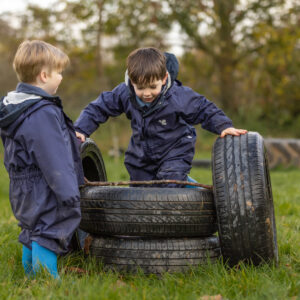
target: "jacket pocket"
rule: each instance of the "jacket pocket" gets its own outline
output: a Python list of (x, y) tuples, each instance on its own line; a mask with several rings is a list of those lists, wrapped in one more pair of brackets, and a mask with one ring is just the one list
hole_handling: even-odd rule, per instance
[(37, 169), (33, 168), (28, 168), (18, 172), (10, 173), (10, 200), (12, 211), (16, 218), (21, 224), (21, 228), (32, 229), (36, 222), (39, 216), (38, 211), (41, 205), (38, 203), (40, 195), (35, 192), (35, 187), (41, 184), (42, 176), (41, 172)]

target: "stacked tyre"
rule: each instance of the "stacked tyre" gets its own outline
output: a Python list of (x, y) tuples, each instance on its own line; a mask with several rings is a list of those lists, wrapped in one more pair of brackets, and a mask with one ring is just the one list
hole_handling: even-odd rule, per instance
[[(203, 189), (128, 187), (111, 187), (87, 186), (81, 189), (81, 200), (82, 220), (79, 228), (90, 234), (86, 242), (85, 250), (90, 255), (101, 259), (106, 267), (119, 271), (136, 271), (140, 269), (145, 273), (182, 272), (193, 266), (213, 261), (220, 257), (219, 238), (213, 235), (217, 231), (216, 214), (213, 199), (213, 194), (211, 190)], [(91, 140), (87, 140), (82, 146), (82, 159), (85, 175), (89, 181), (106, 181), (106, 175), (104, 166), (100, 151)], [(91, 167), (92, 160), (95, 165), (102, 167)], [(101, 169), (100, 174), (96, 174)]]
[[(241, 261), (249, 261), (255, 264), (278, 259), (275, 222), (271, 186), (267, 161), (262, 137), (256, 133), (250, 133), (239, 137), (228, 136), (217, 139), (213, 149), (212, 162), (214, 191), (205, 189), (124, 187), (110, 187), (88, 186), (81, 189), (81, 198), (82, 220), (80, 228), (91, 235), (86, 240), (85, 252), (101, 259), (106, 267), (119, 271), (135, 271), (141, 268), (144, 273), (182, 272), (194, 266), (218, 259), (221, 254), (231, 266)], [(105, 168), (100, 151), (90, 139), (82, 145), (82, 159), (85, 175), (89, 181), (106, 181)], [(218, 236), (214, 235), (218, 229)]]

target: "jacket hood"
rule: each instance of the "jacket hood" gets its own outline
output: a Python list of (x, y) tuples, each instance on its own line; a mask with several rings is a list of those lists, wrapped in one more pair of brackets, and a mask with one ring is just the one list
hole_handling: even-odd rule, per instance
[(27, 94), (14, 92), (10, 92), (7, 96), (1, 99), (0, 104), (0, 128), (3, 128), (8, 126), (12, 123), (29, 107), (37, 102), (41, 99), (41, 97), (36, 95), (31, 94), (31, 95)]
[(171, 53), (165, 52), (164, 54), (166, 58), (166, 66), (169, 74), (171, 78), (171, 83), (173, 83), (177, 78), (178, 73), (179, 69), (179, 64), (177, 59), (175, 55)]
[(10, 92), (4, 97), (0, 101), (0, 127), (2, 131), (11, 132), (23, 121), (27, 114), (24, 114), (24, 118), (20, 117), (26, 110), (38, 102), (42, 99), (46, 99), (51, 100), (59, 98), (50, 95), (40, 88), (24, 83), (19, 83), (15, 91)]
[[(164, 100), (164, 96), (170, 88), (175, 80), (177, 79), (177, 77), (179, 69), (179, 64), (177, 59), (175, 55), (171, 53), (165, 52), (164, 54), (166, 58), (166, 64), (168, 76), (166, 84), (164, 85), (160, 94), (155, 101), (154, 100), (146, 111), (144, 111), (144, 116), (148, 115), (154, 111), (163, 104)], [(138, 109), (141, 109), (137, 103), (135, 96), (135, 92), (128, 75), (128, 70), (126, 70), (125, 77), (125, 83), (128, 88), (130, 92), (131, 98), (131, 100)]]
[(33, 99), (40, 99), (43, 97), (36, 95), (32, 94), (28, 94), (20, 92), (12, 91), (13, 92), (9, 92), (3, 99), (3, 104), (6, 106), (12, 104), (17, 105), (15, 104), (20, 104), (28, 100)]

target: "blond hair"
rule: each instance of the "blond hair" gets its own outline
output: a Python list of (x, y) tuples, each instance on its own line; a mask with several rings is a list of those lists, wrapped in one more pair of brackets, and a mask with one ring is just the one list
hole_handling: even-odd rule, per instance
[(166, 74), (167, 70), (166, 65), (166, 59), (163, 53), (159, 49), (152, 47), (147, 48), (140, 48), (135, 50), (131, 52), (127, 58), (127, 63), (128, 75), (133, 84), (148, 84), (155, 80), (159, 80), (164, 78)]
[(43, 41), (37, 40), (26, 40), (20, 44), (14, 58), (13, 67), (18, 77), (19, 81), (26, 83), (31, 83), (35, 82), (37, 77), (44, 67), (48, 69), (47, 70), (50, 74), (53, 70), (57, 70), (61, 71), (65, 69), (69, 63), (69, 58), (64, 52), (52, 45)]

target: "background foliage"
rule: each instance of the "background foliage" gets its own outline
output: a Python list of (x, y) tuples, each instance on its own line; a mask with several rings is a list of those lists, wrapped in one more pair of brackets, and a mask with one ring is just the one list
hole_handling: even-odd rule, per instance
[[(19, 43), (25, 39), (42, 39), (58, 46), (67, 52), (71, 60), (71, 66), (66, 70), (59, 94), (63, 100), (66, 111), (75, 121), (81, 109), (102, 91), (111, 89), (123, 80), (126, 67), (125, 60), (131, 50), (144, 46), (155, 46), (171, 52), (174, 45), (181, 47), (179, 80), (218, 104), (234, 121), (236, 126), (259, 132), (266, 136), (300, 137), (300, 67), (300, 3), (295, 0), (159, 0), (62, 0), (47, 8), (30, 5), (21, 13), (0, 14), (0, 96), (15, 88), (17, 81), (12, 68), (12, 61)], [(255, 268), (241, 264), (238, 268), (229, 269), (221, 263), (211, 266), (200, 267), (185, 274), (166, 274), (159, 278), (139, 274), (135, 276), (106, 273), (99, 262), (74, 254), (60, 259), (59, 268), (64, 283), (58, 285), (45, 276), (31, 282), (25, 279), (21, 264), (21, 248), (17, 240), (19, 229), (10, 209), (8, 197), (9, 179), (4, 167), (0, 162), (0, 299), (65, 299), (70, 298), (85, 299), (207, 299), (201, 296), (221, 294), (225, 299), (300, 299), (299, 206), (299, 170), (275, 170), (271, 173), (278, 233), (279, 263), (278, 267), (267, 265)], [(121, 161), (111, 159), (106, 154), (112, 146), (126, 148), (130, 134), (129, 122), (122, 116), (105, 123), (93, 136), (104, 154), (108, 177), (110, 181), (127, 180), (128, 175)], [(197, 127), (198, 135), (196, 157), (209, 158), (215, 136)], [(191, 176), (200, 182), (211, 184), (211, 170), (192, 168)], [(66, 272), (67, 268), (76, 266), (88, 271), (83, 276)], [(180, 28), (180, 38), (171, 38), (175, 28)], [(3, 148), (0, 144), (0, 161), (3, 161)]]
[[(71, 60), (71, 65), (64, 74), (64, 80), (58, 92), (63, 99), (66, 111), (75, 120), (83, 107), (105, 90), (109, 90), (123, 81), (126, 67), (126, 58), (130, 51), (138, 47), (155, 46), (167, 51), (180, 47), (181, 52), (178, 56), (180, 63), (179, 80), (216, 103), (234, 120), (236, 126), (259, 132), (266, 136), (300, 137), (300, 25), (300, 3), (294, 0), (250, 0), (246, 1), (230, 0), (150, 0), (62, 0), (49, 7), (45, 7), (29, 4), (22, 13), (1, 13), (0, 18), (0, 96), (15, 88), (17, 81), (11, 66), (14, 55), (18, 45), (23, 39), (42, 39), (58, 46), (67, 52)], [(117, 135), (121, 146), (125, 148), (131, 131), (129, 123), (122, 117), (108, 123), (107, 128), (110, 135)], [(179, 37), (173, 38), (174, 28), (179, 28)]]

